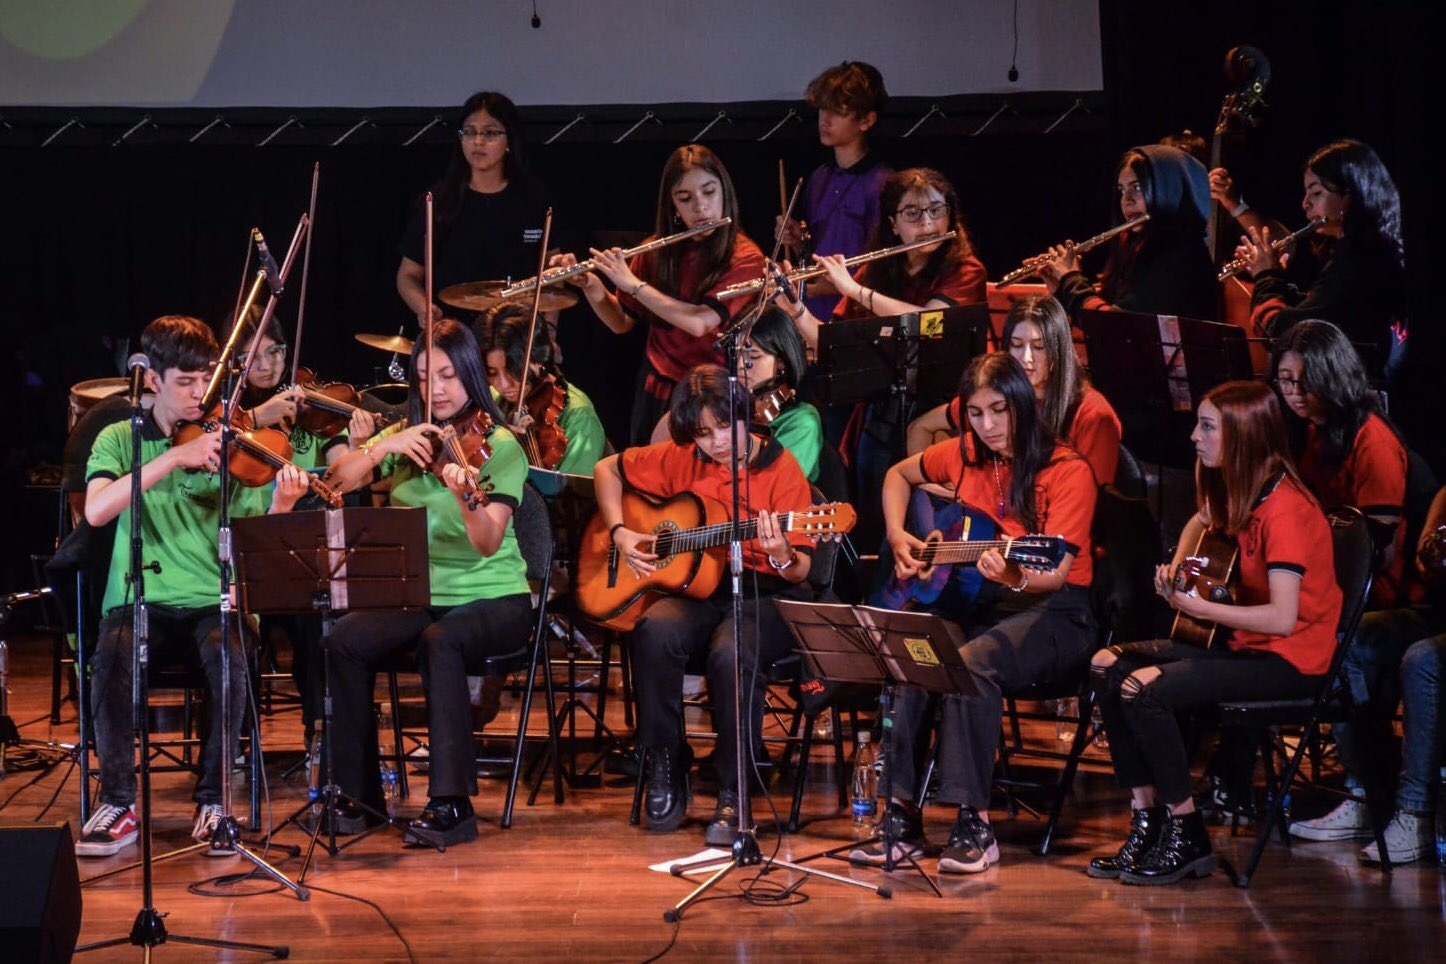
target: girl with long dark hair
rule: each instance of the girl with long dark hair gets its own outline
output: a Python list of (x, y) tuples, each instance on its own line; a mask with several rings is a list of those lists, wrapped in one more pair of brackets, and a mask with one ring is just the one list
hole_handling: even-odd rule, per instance
[[(1097, 490), (1092, 469), (1071, 448), (1060, 446), (1040, 418), (1033, 390), (1021, 365), (1007, 354), (976, 357), (964, 374), (959, 392), (968, 427), (962, 438), (943, 440), (891, 467), (883, 482), (884, 519), (898, 577), (914, 577), (924, 565), (915, 555), (925, 544), (903, 526), (912, 488), (931, 482), (952, 489), (958, 502), (1005, 538), (1044, 532), (1062, 535), (1067, 550), (1053, 571), (1025, 571), (993, 548), (983, 553), (976, 566), (986, 582), (981, 594), (982, 616), (965, 628), (972, 636), (960, 651), (975, 687), (972, 694), (942, 700), (939, 745), (940, 800), (958, 807), (951, 836), (938, 862), (941, 873), (976, 873), (998, 862), (1000, 853), (987, 814), (1004, 694), (1084, 667), (1095, 642), (1087, 597), (1092, 575), (1090, 530)], [(931, 696), (907, 686), (900, 691), (887, 750), (894, 791), (884, 816), (901, 842), (894, 859), (923, 853), (925, 841), (914, 765), (926, 740)], [(882, 864), (885, 850), (879, 846), (855, 849), (852, 859)]]
[[(1196, 513), (1187, 521), (1172, 562), (1156, 569), (1155, 590), (1170, 606), (1186, 616), (1232, 629), (1228, 644), (1209, 648), (1166, 640), (1114, 645), (1096, 654), (1091, 662), (1117, 780), (1131, 795), (1133, 815), (1129, 836), (1115, 855), (1091, 860), (1088, 875), (1136, 884), (1167, 884), (1209, 874), (1215, 865), (1210, 839), (1191, 795), (1188, 750), (1176, 716), (1229, 700), (1295, 699), (1314, 694), (1330, 664), (1343, 598), (1336, 582), (1330, 525), (1292, 466), (1279, 404), (1268, 386), (1255, 382), (1227, 382), (1205, 394), (1191, 438), (1196, 448)], [(1232, 540), (1238, 548), (1238, 579), (1233, 602), (1216, 602), (1174, 588), (1176, 571), (1207, 529)]]
[[(618, 248), (591, 251), (600, 272), (616, 287), (611, 293), (595, 273), (584, 274), (576, 281), (598, 317), (612, 331), (625, 335), (640, 321), (648, 322), (646, 353), (635, 396), (630, 436), (633, 443), (646, 444), (658, 419), (667, 411), (673, 387), (697, 364), (720, 364), (724, 357), (715, 343), (716, 332), (749, 306), (749, 298), (720, 302), (714, 295), (728, 285), (760, 277), (765, 266), (762, 251), (741, 231), (738, 200), (731, 178), (718, 156), (707, 147), (693, 143), (676, 149), (667, 159), (661, 177), (652, 238), (661, 238), (718, 218), (731, 217), (731, 223), (626, 261)], [(573, 254), (555, 256), (554, 266), (569, 266), (577, 262)]]
[[(1055, 436), (1071, 445), (1087, 460), (1099, 484), (1113, 484), (1118, 463), (1122, 428), (1120, 419), (1102, 393), (1092, 387), (1076, 356), (1068, 317), (1056, 298), (1032, 294), (1014, 302), (1006, 316), (1002, 336), (1003, 348), (1021, 364), (1033, 388), (1041, 419)], [(911, 454), (925, 448), (938, 433), (961, 434), (961, 401), (957, 398), (922, 415), (909, 426), (908, 448)]]
[(1343, 139), (1329, 143), (1310, 156), (1304, 169), (1302, 208), (1307, 219), (1327, 218), (1313, 237), (1321, 272), (1306, 291), (1291, 285), (1284, 275), (1280, 256), (1271, 250), (1269, 228), (1248, 231), (1235, 255), (1247, 259), (1255, 282), (1252, 298), (1252, 320), (1259, 334), (1278, 339), (1292, 326), (1309, 319), (1331, 321), (1353, 341), (1381, 353), (1381, 362), (1388, 373), (1396, 371), (1405, 342), (1405, 271), (1400, 200), (1394, 181), (1376, 153), (1361, 141)]
[[(408, 835), (446, 846), (476, 838), (477, 830), (470, 798), (478, 792), (467, 672), (480, 672), (488, 656), (517, 650), (528, 636), (532, 612), (525, 567), (511, 518), (522, 499), (528, 467), (525, 455), (494, 404), (472, 331), (449, 318), (434, 323), (432, 352), (421, 339), (413, 349), (409, 374), (408, 422), (391, 426), (332, 466), (331, 479), (342, 491), (389, 478), (392, 505), (425, 508), (428, 523), (431, 605), (423, 610), (355, 611), (338, 618), (330, 637), (334, 707), (333, 760), (336, 782), (344, 791), (379, 810), (382, 804), (378, 774), (376, 720), (371, 708), (376, 665), (399, 651), (415, 646), (427, 698), (430, 752), (428, 805), (409, 825)], [(463, 470), (454, 463), (439, 464), (433, 441), (447, 424), (465, 426), (480, 410), (494, 422), (484, 437), (492, 453), (478, 471), (478, 485), (487, 493), (483, 504), (472, 504)], [(346, 804), (326, 816), (340, 832), (359, 832), (366, 823), (366, 813)], [(430, 387), (433, 422), (424, 422), (426, 393)]]
[(1210, 202), (1207, 172), (1200, 162), (1179, 149), (1162, 145), (1144, 145), (1125, 152), (1116, 168), (1117, 225), (1148, 213), (1151, 220), (1115, 238), (1097, 286), (1080, 271), (1080, 258), (1068, 243), (1050, 248), (1050, 259), (1039, 275), (1073, 320), (1081, 309), (1111, 309), (1212, 320), (1218, 315), (1215, 270), (1205, 246), (1205, 232)]
[[(452, 153), (444, 176), (432, 187), (434, 218), (434, 299), (440, 290), (458, 283), (524, 278), (536, 274), (545, 215), (550, 203), (545, 187), (527, 173), (521, 118), (514, 103), (502, 93), (482, 90), (468, 98), (459, 112), (457, 127), (458, 149)], [(424, 260), (425, 222), (423, 202), (418, 199), (399, 248), (401, 257), (396, 280), (398, 293), (421, 324), (444, 315), (439, 305), (426, 305)]]
[(1307, 320), (1293, 326), (1276, 342), (1270, 370), (1272, 381), (1299, 432), (1296, 458), (1300, 476), (1323, 505), (1350, 505), (1359, 508), (1370, 520), (1378, 547), (1383, 550), (1383, 566), (1372, 587), (1372, 601), (1383, 609), (1408, 603), (1421, 587), (1410, 579), (1402, 518), (1406, 493), (1407, 452), (1399, 436), (1380, 410), (1377, 394), (1371, 389), (1361, 359), (1343, 331), (1327, 321)]

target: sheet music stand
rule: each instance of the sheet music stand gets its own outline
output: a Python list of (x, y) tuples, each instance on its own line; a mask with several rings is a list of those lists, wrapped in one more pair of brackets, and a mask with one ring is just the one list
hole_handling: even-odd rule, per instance
[(902, 408), (909, 393), (937, 402), (953, 397), (964, 369), (975, 356), (987, 351), (990, 320), (987, 304), (973, 304), (886, 317), (833, 321), (820, 326), (816, 366), (821, 400), (828, 406), (897, 397)]
[[(427, 608), (431, 604), (426, 510), (422, 509), (364, 507), (289, 513), (237, 519), (233, 529), (238, 598), (242, 611), (263, 614), (320, 614), (322, 621), (323, 689), (322, 752), (325, 783), (318, 801), (307, 800), (270, 832), (274, 834), (289, 822), (306, 829), (299, 818), (319, 803), (327, 825), (327, 842), (321, 845), (333, 856), (386, 825), (398, 826), (406, 837), (431, 847), (429, 842), (410, 834), (407, 825), (344, 793), (333, 780), (331, 735), (333, 718), (330, 684), (330, 638), (338, 612)], [(379, 822), (340, 846), (330, 815), (339, 800), (352, 803)], [(299, 880), (305, 878), (321, 834), (322, 820), (318, 815), (309, 831), (311, 837)]]
[(1127, 427), (1125, 442), (1140, 458), (1161, 464), (1181, 466), (1193, 463), (1194, 452), (1188, 437), (1196, 406), (1207, 391), (1228, 380), (1255, 378), (1246, 332), (1234, 325), (1175, 316), (1104, 310), (1082, 310), (1076, 323), (1084, 334), (1092, 383), (1109, 399)]
[[(807, 664), (821, 678), (846, 682), (879, 684), (884, 745), (893, 726), (893, 688), (902, 683), (945, 695), (972, 695), (976, 689), (959, 652), (968, 637), (961, 626), (931, 613), (898, 611), (866, 606), (781, 600), (775, 601)], [(884, 846), (884, 873), (892, 873), (899, 864), (893, 859), (896, 843), (890, 823), (882, 813), (878, 833), (864, 841), (856, 841), (795, 860), (799, 864), (823, 857), (847, 859), (842, 852), (876, 841)], [(886, 752), (880, 791), (887, 807), (892, 799), (892, 770)], [(927, 881), (936, 896), (943, 896), (935, 880), (908, 854), (902, 860)]]

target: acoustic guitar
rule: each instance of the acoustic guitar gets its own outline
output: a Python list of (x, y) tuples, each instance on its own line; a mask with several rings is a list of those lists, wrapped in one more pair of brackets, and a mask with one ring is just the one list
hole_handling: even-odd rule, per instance
[(987, 514), (916, 490), (911, 500), (907, 527), (926, 543), (913, 556), (926, 565), (910, 579), (899, 579), (893, 572), (893, 558), (886, 542), (881, 548), (878, 569), (884, 582), (870, 594), (869, 605), (898, 610), (938, 606), (960, 615), (972, 610), (986, 582), (973, 564), (989, 549), (997, 549), (1005, 559), (1028, 571), (1052, 571), (1059, 566), (1069, 549), (1062, 535), (1031, 535), (998, 539), (998, 527)]
[[(664, 595), (680, 595), (701, 600), (714, 593), (728, 568), (727, 547), (734, 529), (723, 503), (687, 491), (662, 501), (625, 489), (622, 500), (622, 521), (629, 530), (653, 534), (649, 550), (659, 555), (647, 577), (639, 578), (622, 563), (601, 512), (594, 516), (582, 534), (575, 595), (580, 611), (598, 624), (621, 632), (632, 629), (650, 605)], [(830, 503), (778, 514), (780, 528), (786, 532), (801, 532), (816, 540), (840, 537), (852, 528), (857, 517), (853, 507), (845, 503)], [(738, 524), (743, 540), (757, 538), (757, 519), (747, 519)]]
[[(1173, 577), (1174, 591), (1191, 594), (1210, 601), (1227, 604), (1233, 602), (1233, 586), (1239, 549), (1236, 541), (1207, 528), (1201, 534), (1190, 554), (1182, 560)], [(1195, 619), (1177, 610), (1170, 635), (1174, 641), (1209, 648), (1219, 634), (1227, 634), (1231, 631), (1214, 623)]]

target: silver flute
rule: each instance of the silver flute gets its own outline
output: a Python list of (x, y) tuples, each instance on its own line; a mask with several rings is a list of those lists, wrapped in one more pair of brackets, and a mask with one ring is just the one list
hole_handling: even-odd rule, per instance
[[(503, 288), (498, 292), (497, 297), (507, 299), (531, 292), (539, 285), (546, 287), (561, 283), (570, 278), (592, 271), (596, 266), (596, 258), (578, 262), (572, 266), (553, 269)], [(730, 216), (705, 221), (683, 231), (650, 241), (622, 251), (622, 255), (625, 259), (662, 248), (697, 235), (731, 224)]]
[[(1272, 242), (1269, 247), (1273, 253), (1278, 253), (1302, 237), (1312, 233), (1327, 222), (1327, 218), (1322, 216), (1313, 219), (1303, 227), (1288, 235)], [(1224, 281), (1244, 271), (1249, 267), (1250, 259), (1242, 257), (1231, 261), (1222, 267), (1218, 276), (1217, 281)]]
[[(1120, 234), (1130, 230), (1149, 221), (1151, 216), (1147, 212), (1079, 243), (1072, 245), (1072, 249), (1076, 254), (1086, 252)], [(998, 283), (999, 287), (1012, 284), (1037, 274), (1040, 268), (1051, 259), (1050, 255), (1044, 254), (1029, 259), (1023, 262), (1021, 266), (1003, 276)]]

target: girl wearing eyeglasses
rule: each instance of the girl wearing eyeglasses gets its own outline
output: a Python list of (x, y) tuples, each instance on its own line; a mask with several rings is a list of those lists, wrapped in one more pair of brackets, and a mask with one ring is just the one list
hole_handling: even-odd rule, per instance
[[(875, 251), (956, 231), (954, 239), (863, 264), (852, 275), (843, 264), (843, 255), (821, 255), (815, 260), (827, 271), (830, 284), (843, 296), (831, 316), (836, 319), (880, 317), (986, 301), (986, 271), (975, 254), (961, 217), (956, 191), (940, 172), (926, 168), (912, 168), (895, 173), (885, 181), (880, 198), (881, 219), (867, 247)], [(820, 321), (810, 310), (781, 296), (779, 303), (795, 321), (810, 353), (816, 351)]]
[[(510, 99), (501, 93), (486, 91), (473, 94), (462, 107), (454, 136), (458, 144), (441, 179), (433, 187), (433, 221), (434, 293), (454, 284), (524, 278), (536, 275), (545, 214), (550, 202), (546, 189), (526, 172), (520, 114)], [(398, 293), (421, 323), (444, 316), (440, 306), (427, 304), (425, 288), (425, 209), (419, 198), (399, 248), (401, 258), (396, 281)]]
[(1053, 247), (1039, 275), (1049, 290), (1064, 306), (1072, 319), (1077, 319), (1079, 310), (1112, 308), (1124, 311), (1175, 315), (1212, 321), (1218, 315), (1216, 272), (1204, 243), (1211, 194), (1206, 169), (1197, 159), (1176, 148), (1160, 145), (1144, 145), (1125, 152), (1116, 171), (1117, 224), (1149, 213), (1150, 220), (1115, 239), (1097, 284), (1091, 283), (1081, 270), (1081, 262), (1070, 243)]
[(1270, 374), (1295, 430), (1295, 455), (1301, 477), (1324, 506), (1351, 505), (1360, 509), (1370, 521), (1377, 546), (1383, 550), (1382, 568), (1373, 585), (1372, 601), (1381, 608), (1409, 604), (1420, 594), (1421, 586), (1410, 579), (1402, 518), (1406, 494), (1407, 452), (1395, 430), (1381, 412), (1378, 397), (1370, 387), (1360, 356), (1342, 331), (1330, 322), (1309, 319), (1294, 326), (1276, 343)]

